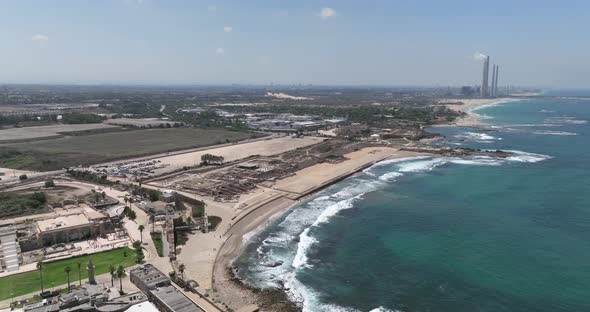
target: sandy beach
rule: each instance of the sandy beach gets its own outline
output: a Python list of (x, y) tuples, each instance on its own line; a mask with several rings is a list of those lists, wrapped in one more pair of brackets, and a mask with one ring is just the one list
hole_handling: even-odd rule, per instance
[[(470, 127), (487, 125), (482, 120), (483, 116), (473, 112), (471, 110), (479, 106), (486, 105), (499, 102), (509, 101), (514, 100), (511, 98), (497, 98), (493, 99), (452, 99), (439, 102), (442, 104), (446, 103), (450, 103), (445, 105), (449, 109), (468, 114), (466, 116), (458, 119), (454, 122), (449, 124), (448, 126), (463, 126)], [(459, 102), (464, 104), (458, 104)]]

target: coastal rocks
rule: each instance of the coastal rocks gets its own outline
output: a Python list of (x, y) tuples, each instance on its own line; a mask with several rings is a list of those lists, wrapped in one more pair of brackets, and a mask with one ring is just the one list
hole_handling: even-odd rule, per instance
[(280, 260), (278, 261), (264, 263), (261, 265), (268, 267), (276, 267), (281, 266), (284, 262)]
[(502, 158), (507, 158), (515, 155), (514, 153), (509, 151), (495, 150), (488, 150), (465, 148), (442, 147), (426, 146), (410, 146), (401, 148), (401, 150), (416, 152), (425, 153), (435, 154), (445, 156), (453, 156), (457, 157), (468, 156), (484, 156)]
[(235, 273), (236, 267), (229, 267), (226, 272), (229, 276), (229, 281), (242, 290), (250, 292), (256, 299), (253, 301), (260, 307), (260, 311), (287, 312), (300, 312), (303, 310), (298, 305), (290, 300), (284, 288), (266, 288), (262, 289), (251, 286), (245, 283), (237, 277)]

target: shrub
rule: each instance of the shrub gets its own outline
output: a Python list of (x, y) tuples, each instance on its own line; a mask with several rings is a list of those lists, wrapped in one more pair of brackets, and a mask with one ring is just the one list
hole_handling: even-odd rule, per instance
[(23, 174), (19, 176), (19, 180), (23, 180), (28, 179), (28, 176), (25, 174)]
[(55, 187), (55, 183), (54, 183), (53, 179), (50, 179), (44, 182), (46, 183), (44, 184), (46, 188)]
[(155, 190), (148, 190), (147, 194), (150, 201), (155, 202), (153, 201), (158, 201), (160, 198), (161, 193), (159, 191)]

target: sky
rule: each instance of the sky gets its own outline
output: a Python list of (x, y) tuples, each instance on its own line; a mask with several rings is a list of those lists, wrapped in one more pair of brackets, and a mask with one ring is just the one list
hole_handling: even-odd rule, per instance
[(590, 1), (562, 0), (505, 0), (485, 1), (469, 0), (236, 0), (230, 1), (210, 0), (0, 0), (0, 83), (107, 84), (285, 84), (411, 86), (453, 86), (478, 84), (481, 80), (482, 62), (473, 56), (477, 53), (489, 54), (492, 64), (500, 64), (500, 84), (548, 87), (590, 87)]

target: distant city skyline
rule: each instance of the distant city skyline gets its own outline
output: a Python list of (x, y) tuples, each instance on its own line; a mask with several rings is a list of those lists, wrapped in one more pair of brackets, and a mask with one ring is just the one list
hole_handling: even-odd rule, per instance
[(100, 1), (80, 0), (31, 1), (6, 0), (0, 3), (0, 83), (85, 84), (184, 84), (219, 85), (236, 83), (261, 85), (278, 84), (413, 86), (455, 86), (480, 84), (482, 63), (476, 54), (490, 55), (490, 64), (502, 64), (499, 89), (508, 84), (543, 87), (590, 87), (590, 45), (585, 31), (590, 28), (590, 3), (574, 0), (565, 1), (497, 0), (492, 3), (462, 0), (450, 1), (421, 0), (415, 1), (369, 1), (337, 0), (267, 1), (111, 0)]

